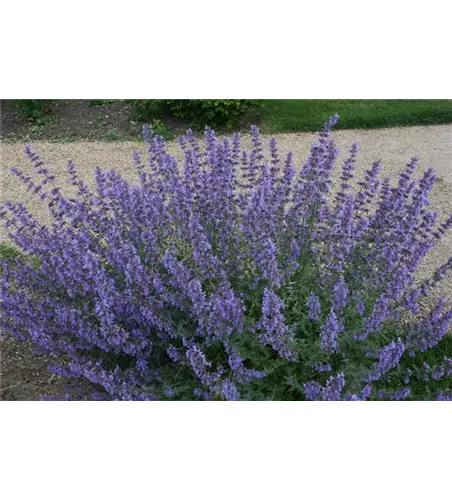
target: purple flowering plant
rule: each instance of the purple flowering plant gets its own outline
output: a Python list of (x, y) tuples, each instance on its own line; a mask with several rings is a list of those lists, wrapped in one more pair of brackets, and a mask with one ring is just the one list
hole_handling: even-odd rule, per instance
[(361, 182), (354, 182), (358, 147), (354, 144), (341, 168), (339, 186), (332, 182), (338, 152), (331, 134), (337, 115), (325, 125), (300, 169), (290, 153), (282, 157), (273, 137), (266, 148), (256, 126), (250, 129), (251, 147), (243, 148), (239, 133), (220, 140), (208, 127), (201, 142), (190, 130), (178, 140), (183, 153), (182, 165), (167, 152), (164, 140), (145, 128), (146, 153), (134, 155), (138, 183), (131, 185), (115, 171), (95, 170), (95, 188), (89, 188), (77, 175), (76, 166), (70, 161), (67, 166), (69, 181), (77, 191), (75, 198), (64, 196), (48, 168), (29, 145), (25, 150), (36, 175), (32, 176), (14, 168), (13, 173), (48, 206), (53, 223), (42, 226), (22, 204), (9, 202), (0, 207), (0, 216), (8, 228), (11, 241), (21, 251), (1, 260), (1, 325), (4, 332), (20, 341), (30, 341), (41, 351), (61, 360), (48, 367), (53, 372), (92, 386), (92, 393), (79, 397), (110, 400), (347, 400), (450, 399), (451, 361), (447, 333), (452, 317), (452, 306), (445, 298), (434, 300), (432, 291), (452, 268), (452, 258), (435, 271), (430, 279), (419, 282), (415, 274), (423, 258), (452, 226), (452, 216), (442, 221), (429, 208), (428, 198), (436, 177), (432, 168), (415, 177), (418, 159), (410, 160), (395, 184), (379, 177), (380, 163), (373, 163)]

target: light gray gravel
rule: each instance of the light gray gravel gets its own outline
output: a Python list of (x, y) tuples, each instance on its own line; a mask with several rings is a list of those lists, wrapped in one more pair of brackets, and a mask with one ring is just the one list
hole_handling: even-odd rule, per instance
[[(358, 164), (358, 170), (361, 174), (376, 160), (383, 160), (383, 175), (396, 176), (412, 156), (417, 155), (420, 159), (420, 170), (431, 167), (435, 169), (439, 179), (432, 194), (432, 207), (445, 219), (452, 211), (452, 126), (448, 125), (370, 130), (355, 130), (337, 131), (334, 135), (340, 151), (340, 160), (345, 156), (350, 145), (354, 142), (358, 143), (361, 151)], [(63, 144), (43, 142), (35, 142), (34, 147), (57, 177), (57, 183), (64, 187), (64, 191), (69, 192), (66, 180), (66, 164), (68, 159), (72, 159), (76, 164), (82, 177), (91, 184), (94, 167), (115, 168), (129, 180), (135, 180), (135, 171), (132, 160), (132, 153), (144, 146), (138, 142), (80, 142)], [(20, 143), (4, 143), (1, 147), (0, 170), (1, 180), (0, 203), (6, 200), (23, 201), (42, 221), (46, 220), (47, 207), (34, 196), (28, 196), (24, 187), (17, 179), (7, 173), (11, 166), (17, 166), (29, 172), (31, 168), (23, 153), (24, 145)], [(309, 133), (277, 134), (281, 152), (293, 151), (297, 166), (301, 165), (305, 159), (316, 135)], [(422, 276), (430, 272), (452, 255), (452, 233), (426, 258), (421, 270)], [(439, 291), (452, 297), (452, 283), (445, 283)], [(169, 144), (169, 150), (180, 158), (180, 152), (175, 142)], [(0, 241), (7, 238), (3, 225), (0, 229)]]

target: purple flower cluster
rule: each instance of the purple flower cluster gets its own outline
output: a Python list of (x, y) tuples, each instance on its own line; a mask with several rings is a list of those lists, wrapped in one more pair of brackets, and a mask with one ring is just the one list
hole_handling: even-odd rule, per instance
[[(50, 368), (56, 373), (93, 385), (94, 399), (133, 400), (181, 399), (229, 400), (254, 399), (364, 400), (412, 398), (410, 387), (390, 386), (403, 362), (417, 363), (416, 355), (433, 349), (444, 339), (452, 320), (452, 306), (443, 298), (428, 310), (432, 289), (452, 271), (452, 258), (419, 285), (415, 276), (423, 258), (452, 226), (452, 215), (443, 220), (427, 207), (435, 176), (431, 168), (415, 179), (418, 160), (409, 161), (394, 186), (389, 179), (379, 180), (380, 163), (374, 163), (360, 182), (354, 182), (358, 147), (353, 145), (340, 173), (340, 181), (335, 188), (333, 173), (338, 152), (330, 130), (339, 117), (333, 117), (319, 134), (305, 163), (299, 166), (291, 153), (281, 156), (275, 137), (268, 140), (268, 149), (256, 126), (251, 128), (251, 148), (243, 148), (240, 135), (219, 139), (212, 129), (206, 129), (203, 142), (190, 131), (178, 139), (184, 160), (180, 163), (168, 153), (164, 140), (145, 129), (146, 152), (134, 154), (137, 183), (129, 183), (116, 172), (96, 169), (94, 189), (81, 180), (73, 161), (66, 167), (74, 196), (64, 196), (48, 168), (29, 145), (25, 152), (32, 165), (33, 175), (13, 168), (13, 174), (48, 207), (52, 223), (44, 226), (20, 203), (7, 202), (0, 206), (0, 217), (8, 229), (10, 240), (24, 255), (0, 262), (1, 327), (6, 333), (62, 360)], [(442, 381), (452, 375), (449, 358), (428, 372), (428, 381)]]
[(319, 319), (321, 311), (321, 306), (319, 298), (315, 295), (316, 294), (311, 293), (307, 301), (308, 313), (308, 319), (312, 321), (315, 321)]
[(445, 357), (443, 361), (438, 365), (432, 367), (428, 362), (424, 362), (423, 367), (423, 377), (422, 377), (424, 381), (431, 380), (437, 381), (446, 377), (452, 376), (452, 358)]
[(405, 399), (409, 397), (411, 393), (411, 389), (408, 387), (403, 387), (403, 388), (396, 390), (392, 391), (384, 390), (377, 391), (377, 395), (378, 399), (381, 399), (397, 401)]
[(398, 365), (405, 350), (405, 346), (400, 338), (381, 348), (378, 354), (378, 360), (368, 377), (368, 381), (374, 381), (379, 380), (393, 368)]
[(324, 387), (316, 382), (309, 382), (304, 384), (304, 391), (308, 400), (315, 401), (338, 401), (342, 399), (341, 394), (345, 385), (345, 378), (343, 373), (339, 373), (338, 375), (329, 377)]
[(436, 402), (437, 401), (440, 403), (452, 403), (452, 392), (447, 393), (442, 391), (441, 391), (437, 394), (436, 398)]
[(319, 372), (323, 372), (332, 371), (332, 369), (331, 365), (327, 364), (317, 363), (313, 363), (312, 368), (317, 371)]
[(320, 336), (320, 343), (323, 350), (329, 353), (334, 353), (339, 350), (338, 337), (343, 328), (334, 311), (332, 310), (326, 319), (321, 331)]
[(447, 332), (452, 319), (452, 309), (448, 307), (446, 298), (440, 297), (437, 302), (435, 307), (431, 310), (429, 314), (414, 324), (407, 334), (407, 344), (410, 349), (410, 354), (413, 355), (418, 351), (424, 352), (434, 347), (443, 339)]
[(348, 289), (343, 276), (340, 276), (338, 280), (334, 283), (333, 288), (333, 295), (332, 293), (333, 301), (333, 310), (339, 312), (347, 306), (349, 293)]
[(437, 396), (436, 399), (436, 401), (452, 401), (452, 393), (445, 393), (442, 391), (440, 391)]
[(293, 342), (293, 338), (289, 329), (285, 324), (282, 312), (284, 304), (278, 296), (272, 291), (266, 288), (264, 294), (262, 308), (262, 318), (257, 322), (256, 327), (262, 332), (259, 336), (259, 340), (264, 344), (270, 345), (282, 358), (286, 358), (292, 360), (296, 360), (296, 355), (291, 346)]

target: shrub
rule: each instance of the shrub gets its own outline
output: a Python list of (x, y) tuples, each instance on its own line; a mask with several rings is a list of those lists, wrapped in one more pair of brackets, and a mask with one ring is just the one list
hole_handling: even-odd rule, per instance
[(167, 100), (161, 99), (159, 100), (136, 100), (132, 103), (134, 115), (140, 121), (150, 122), (152, 119), (161, 117), (166, 114), (170, 114), (184, 119), (191, 125), (197, 127), (208, 125), (218, 127), (231, 126), (237, 122), (249, 109), (259, 107), (262, 101), (241, 99), (232, 100), (218, 99), (214, 100), (206, 99), (177, 99)]
[(38, 121), (43, 118), (45, 114), (49, 111), (49, 108), (51, 101), (47, 100), (33, 99), (28, 100), (12, 100), (13, 104), (17, 107), (21, 115), (25, 118), (31, 121)]
[(410, 160), (395, 186), (379, 178), (380, 163), (374, 163), (357, 186), (353, 182), (358, 148), (354, 144), (340, 171), (340, 185), (334, 189), (331, 181), (337, 153), (331, 134), (332, 118), (320, 134), (299, 174), (291, 153), (282, 159), (272, 137), (267, 155), (256, 127), (251, 128), (251, 150), (242, 150), (239, 134), (220, 141), (210, 129), (205, 130), (205, 149), (190, 131), (178, 139), (185, 158), (181, 166), (166, 150), (163, 139), (147, 131), (148, 157), (134, 156), (139, 183), (131, 186), (116, 171), (95, 170), (95, 188), (91, 190), (78, 178), (75, 164), (68, 162), (69, 180), (79, 190), (76, 198), (64, 197), (37, 154), (27, 147), (25, 151), (41, 181), (13, 169), (29, 190), (48, 204), (54, 224), (42, 227), (22, 205), (9, 202), (0, 210), (13, 242), (25, 253), (40, 260), (34, 267), (19, 257), (2, 262), (2, 327), (19, 340), (31, 339), (38, 348), (61, 358), (61, 363), (48, 367), (55, 373), (93, 383), (95, 399), (140, 400), (169, 399), (280, 400), (448, 399), (452, 369), (447, 332), (452, 316), (452, 308), (445, 298), (433, 299), (432, 290), (451, 271), (452, 258), (419, 284), (414, 277), (422, 259), (452, 225), (452, 215), (442, 223), (428, 207), (428, 196), (436, 178), (432, 168), (413, 181), (418, 159)]
[(161, 118), (165, 111), (164, 100), (154, 99), (145, 100), (131, 100), (132, 110), (133, 115), (136, 120), (143, 122), (149, 123), (156, 119)]

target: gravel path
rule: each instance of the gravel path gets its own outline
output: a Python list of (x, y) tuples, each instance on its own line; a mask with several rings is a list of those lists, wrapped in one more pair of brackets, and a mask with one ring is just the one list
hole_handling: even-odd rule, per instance
[[(442, 125), (374, 130), (353, 130), (339, 131), (334, 134), (340, 153), (339, 162), (343, 159), (353, 141), (358, 143), (361, 151), (358, 163), (358, 171), (361, 175), (375, 160), (383, 160), (383, 175), (396, 176), (410, 158), (416, 155), (420, 158), (420, 170), (431, 167), (437, 171), (438, 181), (432, 193), (432, 205), (442, 219), (452, 213), (452, 125)], [(44, 142), (35, 142), (34, 147), (57, 177), (56, 184), (63, 186), (63, 191), (69, 193), (70, 189), (66, 182), (66, 164), (68, 159), (72, 159), (76, 164), (80, 175), (90, 184), (93, 179), (93, 171), (95, 167), (114, 168), (127, 178), (134, 181), (136, 175), (132, 160), (132, 153), (144, 146), (138, 142), (80, 142), (63, 144)], [(1, 146), (0, 165), (0, 203), (8, 200), (24, 202), (41, 220), (46, 221), (47, 207), (35, 197), (28, 195), (18, 179), (8, 174), (9, 167), (17, 166), (29, 173), (31, 168), (23, 153), (24, 145), (20, 143), (6, 143)], [(42, 387), (49, 387), (49, 391), (60, 392), (61, 381), (57, 380), (51, 383), (47, 380), (42, 381), (37, 375), (30, 376), (32, 368), (25, 368), (18, 374), (19, 359), (15, 354), (16, 345), (3, 344), (3, 387), (10, 385), (17, 386), (23, 391), (19, 394), (14, 391), (8, 395), (0, 390), (0, 399), (35, 399), (37, 394), (43, 393)], [(315, 136), (309, 132), (297, 134), (279, 134), (278, 139), (281, 152), (293, 151), (297, 166), (301, 165), (305, 159)], [(421, 276), (427, 275), (452, 255), (452, 233), (429, 254), (420, 271)], [(452, 298), (452, 280), (444, 282), (437, 292)], [(169, 150), (180, 158), (180, 152), (176, 143), (169, 143)], [(7, 239), (5, 229), (0, 226), (0, 241)], [(26, 358), (29, 354), (20, 352), (21, 357)], [(39, 364), (34, 370), (42, 370)]]

